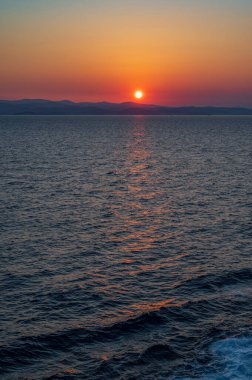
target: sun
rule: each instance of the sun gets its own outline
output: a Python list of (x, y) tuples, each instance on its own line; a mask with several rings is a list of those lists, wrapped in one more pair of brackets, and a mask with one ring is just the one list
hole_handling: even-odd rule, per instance
[(137, 90), (136, 92), (135, 90), (134, 97), (139, 100), (142, 99), (144, 94), (143, 93), (141, 90)]

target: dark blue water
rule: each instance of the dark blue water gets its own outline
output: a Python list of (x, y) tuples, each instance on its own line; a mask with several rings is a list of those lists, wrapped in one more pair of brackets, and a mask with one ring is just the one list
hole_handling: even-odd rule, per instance
[(1, 179), (1, 195), (0, 218), (1, 222), (0, 363), (1, 378), (6, 379), (212, 379), (252, 379), (252, 332), (251, 325), (252, 277), (251, 260), (252, 238), (251, 217), (252, 117), (50, 117), (14, 116), (0, 118)]

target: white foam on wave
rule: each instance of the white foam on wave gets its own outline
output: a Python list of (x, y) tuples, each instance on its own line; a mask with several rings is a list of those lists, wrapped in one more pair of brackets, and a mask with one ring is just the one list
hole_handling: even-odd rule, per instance
[(223, 369), (221, 373), (211, 374), (202, 378), (202, 380), (229, 380), (234, 379), (247, 380), (252, 379), (252, 337), (240, 337), (238, 338), (230, 338), (216, 342), (211, 346), (211, 350), (213, 354), (217, 359), (221, 361), (223, 365)]
[[(213, 343), (209, 350), (212, 353), (215, 360), (212, 362), (212, 366), (207, 368), (201, 368), (196, 365), (196, 366), (202, 373), (202, 375), (194, 376), (193, 379), (202, 380), (252, 380), (252, 336), (244, 337), (229, 338)], [(173, 380), (192, 380), (191, 377), (177, 377)]]

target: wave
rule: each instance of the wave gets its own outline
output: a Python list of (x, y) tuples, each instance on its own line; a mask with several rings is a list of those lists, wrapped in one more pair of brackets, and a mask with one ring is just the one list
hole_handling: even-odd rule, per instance
[(217, 361), (221, 363), (222, 369), (221, 373), (209, 375), (209, 380), (216, 380), (220, 378), (225, 379), (234, 379), (247, 380), (252, 379), (252, 336), (243, 336), (241, 337), (229, 338), (224, 340), (218, 341), (212, 345), (211, 350)]
[(189, 279), (179, 285), (182, 287), (197, 288), (197, 290), (201, 289), (206, 290), (213, 290), (227, 286), (234, 285), (238, 283), (243, 283), (252, 282), (252, 270), (248, 268), (243, 268), (243, 269), (232, 271), (224, 271), (221, 275), (213, 274), (203, 275), (196, 278)]
[[(51, 355), (52, 352), (66, 351), (79, 345), (87, 345), (96, 343), (113, 342), (122, 338), (122, 336), (132, 337), (136, 340), (136, 335), (148, 332), (153, 332), (162, 325), (165, 331), (169, 331), (171, 325), (176, 332), (182, 326), (191, 326), (192, 330), (197, 320), (202, 320), (202, 314), (206, 315), (208, 319), (213, 318), (217, 309), (221, 307), (230, 312), (232, 307), (228, 301), (221, 305), (213, 301), (200, 300), (196, 302), (191, 301), (179, 306), (162, 307), (158, 310), (144, 313), (133, 318), (126, 319), (106, 327), (90, 330), (83, 328), (75, 328), (51, 334), (28, 337), (23, 337), (10, 346), (0, 348), (0, 365), (3, 370), (18, 365), (25, 365), (36, 359)], [(151, 358), (156, 360), (167, 359), (165, 360), (177, 359), (182, 355), (186, 355), (188, 350), (194, 347), (199, 339), (194, 332), (190, 334), (182, 336), (173, 339), (172, 345), (162, 344), (156, 344), (149, 346), (142, 352), (138, 358), (137, 363), (150, 360)], [(203, 342), (208, 336), (208, 341), (220, 337), (227, 333), (226, 328), (209, 326), (206, 321), (206, 325), (203, 324), (201, 333)], [(241, 305), (237, 304), (236, 306), (238, 310)]]
[[(36, 360), (49, 357), (56, 352), (67, 352), (73, 348), (81, 347), (90, 347), (102, 344), (113, 344), (120, 341), (122, 337), (135, 342), (143, 337), (147, 337), (140, 350), (133, 352), (132, 360), (136, 366), (155, 361), (175, 362), (180, 359), (190, 360), (215, 341), (222, 341), (225, 337), (240, 333), (248, 327), (251, 310), (251, 305), (248, 298), (240, 297), (225, 297), (218, 292), (207, 294), (194, 300), (171, 304), (156, 302), (157, 309), (146, 310), (133, 315), (104, 327), (97, 327), (93, 329), (88, 329), (84, 327), (72, 328), (54, 333), (34, 336), (25, 336), (15, 341), (11, 345), (0, 347), (0, 367), (3, 373), (12, 371), (13, 367), (29, 365)], [(244, 269), (223, 274), (223, 276), (209, 275), (186, 282), (192, 291), (206, 285), (209, 280), (212, 286), (224, 286), (224, 284), (236, 284), (240, 282), (247, 284), (250, 280), (251, 270)], [(223, 345), (213, 345), (213, 355), (219, 353), (225, 349)], [(151, 337), (157, 332), (160, 339), (153, 341)], [(233, 325), (235, 315), (239, 320), (239, 325)], [(129, 354), (125, 352), (125, 360), (129, 359)], [(202, 356), (203, 360), (209, 355)], [(242, 309), (242, 316), (239, 314)]]
[(209, 353), (211, 356), (211, 361), (209, 361), (208, 366), (202, 366), (195, 362), (193, 366), (195, 370), (193, 377), (189, 376), (177, 377), (173, 377), (173, 380), (190, 380), (194, 379), (199, 380), (231, 380), (235, 379), (244, 380), (252, 380), (252, 335), (243, 336), (245, 335), (218, 340), (210, 345), (209, 349)]
[(139, 331), (155, 325), (161, 326), (160, 325), (166, 322), (165, 318), (158, 312), (148, 312), (134, 318), (130, 318), (107, 327), (90, 330), (83, 328), (76, 328), (51, 334), (27, 337), (24, 337), (15, 342), (11, 347), (0, 347), (0, 368), (5, 369), (7, 365), (10, 366), (18, 364), (23, 365), (30, 362), (33, 359), (45, 356), (50, 355), (51, 351), (65, 351), (71, 347), (80, 344), (91, 344), (97, 342), (102, 342), (106, 340), (113, 340), (125, 334), (137, 333)]
[(166, 344), (156, 344), (151, 346), (150, 346), (140, 355), (140, 359), (144, 361), (148, 361), (152, 359), (156, 359), (160, 360), (163, 359), (169, 360), (173, 360), (181, 358), (181, 355), (175, 350), (170, 346)]

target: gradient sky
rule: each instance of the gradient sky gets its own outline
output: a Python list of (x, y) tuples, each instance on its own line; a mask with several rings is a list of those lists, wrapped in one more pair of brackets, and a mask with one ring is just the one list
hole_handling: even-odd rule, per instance
[(151, 103), (171, 105), (225, 105), (252, 106), (252, 0), (246, 0), (117, 0), (0, 0), (0, 43), (1, 49), (0, 72), (0, 99), (30, 98), (67, 99), (78, 101), (107, 101), (120, 102), (132, 100), (132, 94), (136, 88), (142, 89), (145, 94), (144, 103)]

